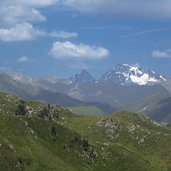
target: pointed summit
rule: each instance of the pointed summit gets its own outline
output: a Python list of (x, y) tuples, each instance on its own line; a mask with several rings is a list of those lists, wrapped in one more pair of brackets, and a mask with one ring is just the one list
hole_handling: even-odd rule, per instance
[(94, 83), (95, 81), (95, 80), (92, 75), (88, 72), (87, 73), (87, 69), (86, 71), (85, 69), (80, 72), (82, 73), (76, 74), (70, 78), (71, 81), (76, 84), (87, 83)]
[(155, 72), (150, 70), (146, 70), (141, 67), (137, 66), (133, 66), (126, 64), (118, 64), (109, 71), (104, 74), (100, 80), (101, 81), (111, 81), (115, 84), (120, 85), (133, 85), (131, 84), (142, 85), (155, 84), (161, 82), (166, 81), (166, 79), (160, 75), (156, 74)]

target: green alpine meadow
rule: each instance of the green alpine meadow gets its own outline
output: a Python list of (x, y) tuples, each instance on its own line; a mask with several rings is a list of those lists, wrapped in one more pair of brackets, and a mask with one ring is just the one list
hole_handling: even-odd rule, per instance
[(168, 125), (163, 125), (151, 120), (148, 117), (129, 112), (120, 112), (114, 113), (109, 116), (80, 116), (73, 114), (68, 110), (56, 105), (44, 104), (33, 101), (27, 101), (13, 95), (1, 93), (0, 98), (0, 167), (2, 171), (36, 171), (40, 170), (51, 171), (83, 171), (81, 170), (90, 171), (105, 171), (160, 171), (171, 170), (171, 127)]

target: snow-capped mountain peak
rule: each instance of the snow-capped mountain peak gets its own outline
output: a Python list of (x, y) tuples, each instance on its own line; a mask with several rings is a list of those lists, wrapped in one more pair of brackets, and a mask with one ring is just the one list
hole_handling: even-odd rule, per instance
[(82, 70), (81, 73), (77, 74), (76, 74), (69, 79), (74, 83), (78, 84), (85, 83), (94, 83), (95, 81), (95, 80), (91, 74), (85, 70)]
[(107, 72), (102, 76), (101, 81), (111, 81), (116, 84), (121, 85), (133, 85), (131, 84), (139, 85), (143, 85), (154, 84), (165, 81), (167, 80), (162, 76), (157, 74), (153, 71), (149, 70), (146, 70), (138, 66), (133, 66), (126, 64), (119, 64), (114, 67), (113, 68), (113, 69), (108, 72)]

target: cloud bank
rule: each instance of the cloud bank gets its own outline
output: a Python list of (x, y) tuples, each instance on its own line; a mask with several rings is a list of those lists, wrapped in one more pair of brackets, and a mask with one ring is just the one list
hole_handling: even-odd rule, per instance
[(35, 39), (39, 36), (45, 36), (45, 32), (44, 32), (33, 27), (32, 22), (43, 22), (47, 20), (45, 16), (43, 16), (39, 10), (39, 8), (44, 8), (54, 4), (58, 2), (57, 0), (38, 0), (40, 1), (32, 0), (1, 0), (0, 3), (0, 41), (6, 42), (21, 41), (31, 40)]
[(73, 32), (70, 33), (70, 32), (61, 31), (57, 32), (50, 32), (50, 33), (42, 31), (34, 27), (32, 24), (28, 23), (20, 23), (22, 24), (18, 24), (14, 27), (7, 29), (9, 28), (0, 28), (0, 41), (5, 42), (10, 42), (23, 41), (34, 40), (38, 38), (39, 37), (51, 37), (65, 39), (75, 38), (79, 35), (77, 33)]
[(60, 2), (62, 3), (62, 5), (66, 6), (75, 10), (86, 13), (106, 14), (118, 17), (150, 17), (154, 18), (160, 17), (171, 18), (171, 0), (122, 0), (98, 0), (94, 1), (90, 0), (82, 1), (84, 0), (64, 0)]
[(74, 44), (68, 41), (64, 42), (60, 42), (58, 41), (53, 44), (52, 48), (49, 53), (53, 58), (60, 59), (83, 59), (87, 60), (96, 59), (101, 59), (106, 58), (110, 54), (109, 50), (106, 49), (102, 47), (93, 46), (82, 44)]
[(58, 2), (57, 0), (38, 0), (40, 1), (32, 0), (1, 0), (0, 3), (0, 23), (4, 25), (5, 24), (10, 25), (17, 24), (23, 22), (41, 21), (46, 21), (46, 17), (42, 15), (40, 11), (38, 10), (41, 8), (45, 8)]
[(171, 0), (115, 0), (97, 0), (95, 1), (89, 0), (38, 0), (0, 0), (0, 22), (3, 23), (10, 24), (19, 23), (23, 21), (25, 22), (36, 21), (46, 21), (46, 17), (40, 13), (40, 9), (44, 8), (48, 8), (50, 6), (55, 5), (60, 8), (62, 7), (66, 7), (70, 9), (84, 13), (91, 14), (101, 14), (108, 15), (116, 17), (130, 17), (137, 18), (141, 17), (156, 18), (171, 18)]
[(23, 23), (21, 24), (17, 24), (14, 28), (6, 29), (0, 29), (0, 41), (8, 42), (17, 41), (33, 40), (37, 38), (39, 36), (44, 36), (45, 34), (45, 33), (33, 27), (31, 24), (27, 23)]

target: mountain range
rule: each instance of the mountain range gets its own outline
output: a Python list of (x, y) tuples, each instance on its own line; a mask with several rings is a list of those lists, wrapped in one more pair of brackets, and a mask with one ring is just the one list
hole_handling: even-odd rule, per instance
[(111, 81), (116, 85), (123, 85), (121, 86), (128, 85), (126, 86), (133, 85), (142, 85), (155, 84), (167, 81), (167, 79), (163, 76), (153, 71), (148, 69), (148, 70), (143, 68), (139, 66), (135, 66), (126, 64), (117, 64), (110, 70), (104, 73), (99, 80), (97, 80), (86, 70), (85, 69), (81, 71), (81, 73), (76, 74), (72, 76), (68, 79), (61, 79), (55, 76), (52, 76), (40, 79), (36, 79), (29, 76), (24, 75), (15, 71), (6, 71), (4, 72), (15, 80), (26, 83), (33, 84), (35, 83), (43, 80), (54, 84), (60, 82), (66, 84), (75, 84), (92, 83), (96, 83), (100, 82)]
[(20, 73), (14, 72), (6, 72), (7, 75), (18, 82), (31, 85), (35, 87), (40, 88), (52, 92), (59, 93), (63, 93), (74, 98), (84, 101), (96, 101), (104, 103), (108, 103), (112, 105), (119, 104), (126, 104), (132, 102), (134, 102), (138, 100), (154, 94), (160, 91), (165, 91), (165, 87), (163, 86), (168, 80), (162, 75), (158, 74), (151, 70), (146, 70), (142, 68), (137, 66), (133, 66), (126, 64), (118, 64), (109, 71), (104, 74), (99, 80), (94, 79), (92, 75), (84, 69), (81, 73), (75, 75), (68, 79), (62, 79), (55, 76), (46, 77), (46, 78), (37, 79), (26, 76)]
[[(52, 76), (44, 78), (33, 78), (17, 72), (13, 71), (6, 71), (0, 73), (0, 92), (9, 92), (17, 95), (26, 99), (37, 100), (44, 103), (57, 104), (68, 108), (73, 111), (76, 111), (76, 113), (84, 113), (88, 114), (89, 110), (93, 114), (109, 114), (112, 112), (119, 110), (125, 110), (132, 111), (148, 115), (159, 121), (168, 121), (170, 124), (170, 118), (169, 120), (170, 112), (167, 117), (158, 119), (159, 117), (153, 114), (154, 109), (158, 106), (159, 101), (164, 101), (163, 94), (167, 94), (166, 98), (170, 97), (170, 92), (171, 87), (170, 80), (165, 77), (150, 70), (143, 69), (142, 67), (137, 66), (133, 66), (126, 64), (118, 64), (109, 71), (102, 75), (102, 77), (98, 80), (94, 79), (92, 75), (88, 71), (82, 70), (80, 74), (76, 74), (68, 79), (59, 78), (55, 76)], [(150, 105), (150, 109), (145, 105), (148, 102), (155, 105)], [(162, 115), (161, 111), (159, 115)], [(162, 107), (162, 111), (164, 110)]]

